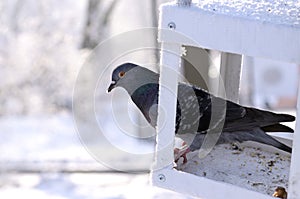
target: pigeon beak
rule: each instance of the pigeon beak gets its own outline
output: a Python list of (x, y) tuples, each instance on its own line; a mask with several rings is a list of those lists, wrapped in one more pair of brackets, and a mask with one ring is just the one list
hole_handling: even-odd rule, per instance
[(116, 83), (114, 82), (112, 82), (109, 87), (107, 91), (108, 93), (112, 91), (111, 90), (115, 88), (116, 87)]

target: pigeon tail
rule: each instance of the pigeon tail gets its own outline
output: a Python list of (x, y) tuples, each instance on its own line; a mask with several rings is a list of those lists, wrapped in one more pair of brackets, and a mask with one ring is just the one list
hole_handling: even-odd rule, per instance
[(272, 125), (261, 127), (262, 130), (266, 132), (288, 132), (293, 133), (294, 131), (293, 129), (289, 127), (282, 124), (278, 124), (280, 123)]
[[(274, 147), (290, 153), (292, 152), (292, 149), (284, 144), (278, 141), (274, 138), (267, 134), (260, 128), (253, 128), (255, 129), (245, 131), (227, 132), (222, 132), (216, 144), (218, 145), (221, 144), (237, 142), (241, 143), (247, 141), (252, 141), (264, 144), (273, 146)], [(197, 150), (201, 148), (205, 138), (208, 135), (206, 134), (199, 133), (194, 135), (194, 139), (190, 145), (190, 150), (193, 151)]]
[(250, 131), (255, 128), (259, 127), (268, 132), (292, 132), (294, 131), (290, 128), (279, 123), (284, 122), (290, 122), (295, 120), (295, 117), (287, 114), (279, 114), (264, 110), (261, 110), (254, 108), (245, 107), (246, 112), (245, 116), (240, 118), (233, 121), (227, 122), (225, 121), (224, 129), (222, 130), (231, 132), (236, 131), (245, 131), (249, 130)]
[(270, 145), (277, 148), (287, 152), (290, 153), (292, 152), (292, 148), (276, 140), (276, 139), (269, 135), (265, 133), (262, 129), (258, 128), (257, 129), (253, 129), (255, 130), (251, 133), (250, 137), (249, 141), (250, 140), (264, 144)]

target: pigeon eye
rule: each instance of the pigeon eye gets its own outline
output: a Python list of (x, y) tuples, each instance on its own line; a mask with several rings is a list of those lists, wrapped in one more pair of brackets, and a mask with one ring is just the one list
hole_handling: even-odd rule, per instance
[(120, 73), (119, 71), (119, 76), (120, 78), (124, 77), (125, 73), (126, 72), (122, 71)]

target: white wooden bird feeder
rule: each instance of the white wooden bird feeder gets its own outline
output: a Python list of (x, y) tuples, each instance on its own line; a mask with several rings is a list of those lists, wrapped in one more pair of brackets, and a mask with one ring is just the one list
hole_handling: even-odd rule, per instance
[[(298, 0), (277, 1), (269, 0), (253, 0), (249, 1), (239, 0), (214, 0), (208, 1), (200, 0), (194, 3), (188, 0), (180, 0), (170, 3), (160, 6), (160, 15), (159, 28), (178, 32), (197, 42), (199, 47), (222, 51), (221, 68), (227, 98), (237, 102), (240, 77), (241, 60), (242, 56), (260, 57), (292, 63), (300, 64), (300, 4)], [(245, 198), (266, 199), (273, 197), (226, 183), (216, 181), (179, 171), (173, 168), (173, 145), (175, 124), (176, 100), (178, 77), (168, 70), (179, 71), (181, 58), (177, 56), (180, 52), (183, 45), (195, 45), (183, 40), (166, 36), (162, 30), (159, 35), (159, 40), (162, 44), (161, 61), (158, 126), (156, 154), (156, 166), (151, 175), (153, 185), (204, 199), (222, 199), (226, 198), (235, 199)], [(293, 139), (293, 150), (289, 178), (288, 199), (300, 199), (300, 120), (297, 116), (295, 133)], [(168, 120), (163, 121), (162, 112), (167, 113)], [(300, 101), (298, 99), (297, 110), (299, 116)]]

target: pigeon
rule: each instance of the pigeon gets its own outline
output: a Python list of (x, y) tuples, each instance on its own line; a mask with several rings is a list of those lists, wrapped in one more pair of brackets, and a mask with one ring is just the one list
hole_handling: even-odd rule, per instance
[[(295, 117), (287, 114), (279, 114), (250, 107), (246, 107), (225, 99), (211, 95), (208, 91), (186, 83), (178, 83), (178, 88), (176, 114), (175, 134), (184, 140), (187, 146), (178, 152), (178, 149), (174, 150), (177, 155), (175, 162), (181, 157), (184, 158), (184, 164), (187, 160), (186, 153), (200, 149), (204, 141), (207, 133), (219, 128), (220, 134), (215, 144), (232, 143), (240, 143), (246, 141), (252, 141), (272, 146), (284, 151), (291, 153), (293, 149), (278, 141), (265, 132), (293, 132), (293, 129), (279, 123), (295, 121)], [(157, 119), (159, 84), (159, 74), (152, 71), (146, 68), (133, 63), (125, 63), (113, 69), (112, 77), (112, 81), (107, 91), (111, 92), (114, 88), (119, 87), (123, 88), (127, 91), (135, 105), (136, 105), (150, 125), (156, 128), (157, 123)]]

